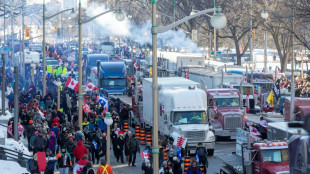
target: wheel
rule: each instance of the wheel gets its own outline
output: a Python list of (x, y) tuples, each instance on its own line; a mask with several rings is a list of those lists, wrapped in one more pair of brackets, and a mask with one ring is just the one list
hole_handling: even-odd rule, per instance
[(207, 149), (208, 155), (209, 156), (213, 156), (214, 152), (214, 149)]

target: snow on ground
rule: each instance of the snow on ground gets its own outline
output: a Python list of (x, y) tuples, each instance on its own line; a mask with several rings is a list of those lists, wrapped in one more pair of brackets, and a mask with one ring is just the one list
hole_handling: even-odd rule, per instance
[[(0, 116), (0, 120), (8, 120), (12, 117), (14, 116), (11, 114), (12, 113), (7, 110), (5, 111), (6, 115), (2, 115)], [(1, 97), (0, 100), (1, 102)], [(1, 106), (1, 105), (0, 104), (0, 106)]]
[(10, 161), (0, 160), (0, 164), (1, 174), (17, 174), (30, 173), (26, 170), (27, 169), (22, 167), (16, 162)]
[(0, 145), (0, 147), (2, 147), (15, 151), (20, 152), (26, 155), (30, 155), (29, 151), (24, 145), (21, 141), (18, 142), (11, 138), (6, 138), (5, 141), (5, 145)]

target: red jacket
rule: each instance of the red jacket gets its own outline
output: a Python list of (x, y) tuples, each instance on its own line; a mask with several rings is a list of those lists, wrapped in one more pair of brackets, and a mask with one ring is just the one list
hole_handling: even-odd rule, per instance
[(78, 141), (77, 145), (73, 151), (73, 154), (77, 160), (80, 160), (83, 156), (83, 155), (88, 153), (87, 148), (83, 145), (82, 141)]

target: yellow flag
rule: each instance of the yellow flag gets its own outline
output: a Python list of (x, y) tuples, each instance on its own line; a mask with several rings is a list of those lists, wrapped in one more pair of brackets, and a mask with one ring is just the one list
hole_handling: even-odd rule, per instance
[(47, 73), (52, 73), (52, 66), (48, 65), (50, 66), (47, 66)]
[(273, 108), (274, 106), (273, 95), (273, 91), (271, 91), (267, 99), (266, 98), (266, 102), (268, 102)]
[(63, 74), (65, 75), (67, 73), (67, 69), (68, 68), (64, 67), (62, 73)]

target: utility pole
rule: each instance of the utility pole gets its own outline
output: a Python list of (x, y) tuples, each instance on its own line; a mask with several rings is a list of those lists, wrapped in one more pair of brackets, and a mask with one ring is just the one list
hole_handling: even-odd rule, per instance
[[(216, 30), (214, 27), (214, 60), (216, 60), (216, 47), (217, 43), (216, 38)], [(214, 8), (216, 8), (216, 0), (214, 0)], [(216, 14), (216, 11), (214, 11), (214, 14)]]
[[(22, 33), (20, 29), (19, 31), (19, 44), (20, 42), (19, 49), (19, 56), (20, 56), (18, 64), (20, 64), (18, 66), (22, 67), (22, 51), (21, 53), (22, 49), (21, 51), (22, 47), (21, 49), (22, 45), (21, 34)], [(22, 70), (22, 69), (23, 68), (19, 69)]]
[(25, 80), (25, 59), (24, 44), (25, 40), (24, 39), (25, 28), (24, 23), (24, 10), (25, 0), (23, 0), (22, 5), (22, 77), (24, 82)]
[(15, 66), (14, 69), (15, 80), (14, 87), (14, 140), (18, 141), (18, 122), (19, 118), (18, 113), (19, 115), (18, 101), (19, 89), (18, 91), (19, 86), (18, 81), (19, 77), (18, 72), (18, 66)]
[(43, 97), (45, 97), (46, 93), (46, 60), (45, 49), (46, 51), (45, 46), (45, 16), (46, 18), (45, 13), (45, 0), (43, 0), (43, 46), (42, 50), (43, 54), (42, 52), (43, 58), (43, 82), (42, 80), (43, 84)]
[(264, 33), (264, 66), (266, 72), (268, 70), (267, 65), (267, 30), (265, 30)]
[(295, 97), (295, 86), (294, 69), (294, 65), (295, 61), (294, 56), (294, 34), (295, 30), (294, 23), (294, 15), (295, 13), (294, 0), (292, 0), (292, 5), (291, 26), (292, 31), (291, 36), (291, 48), (292, 46), (291, 55), (292, 60), (291, 63), (291, 94), (290, 111), (290, 121), (292, 121), (294, 120), (294, 116), (295, 104), (294, 105)]
[[(253, 46), (253, 37), (252, 32), (253, 28), (252, 17), (253, 13), (252, 15), (253, 11), (252, 13), (252, 0), (250, 0), (250, 62), (253, 62), (253, 52), (252, 54)], [(255, 65), (254, 63), (254, 68), (253, 68), (255, 71)]]
[(2, 59), (3, 63), (2, 70), (2, 115), (5, 115), (5, 85), (6, 87), (5, 82), (6, 84), (5, 79), (5, 54), (2, 54)]
[[(153, 173), (155, 174), (159, 172), (159, 156), (158, 137), (158, 87), (157, 68), (157, 33), (152, 33), (152, 68), (153, 74), (152, 79), (153, 91), (152, 95), (153, 101), (153, 106), (152, 104), (153, 111), (152, 116), (153, 114), (153, 128), (152, 126), (153, 133), (152, 131), (153, 145), (152, 151), (153, 157)], [(157, 18), (156, 20), (157, 9), (156, 0), (152, 0), (152, 25), (153, 27), (157, 27)]]
[(4, 24), (3, 22), (4, 28), (3, 30), (4, 34), (4, 47), (6, 43), (6, 31), (5, 33), (6, 27), (5, 18), (6, 14), (5, 16), (6, 12), (6, 0), (4, 0), (4, 14), (3, 19), (4, 17)]
[(13, 29), (14, 21), (13, 10), (14, 0), (12, 0), (11, 7), (11, 46), (13, 50), (11, 53), (11, 58), (12, 58), (10, 62), (12, 62), (9, 64), (13, 65), (13, 62), (16, 66), (16, 64), (14, 60), (14, 27)]
[(78, 59), (78, 67), (79, 79), (78, 99), (79, 107), (78, 112), (79, 110), (78, 119), (78, 124), (81, 130), (83, 130), (82, 127), (82, 98), (83, 100), (82, 91), (82, 13), (81, 0), (79, 0), (79, 5), (78, 22), (78, 36), (79, 34), (78, 43), (79, 50)]

